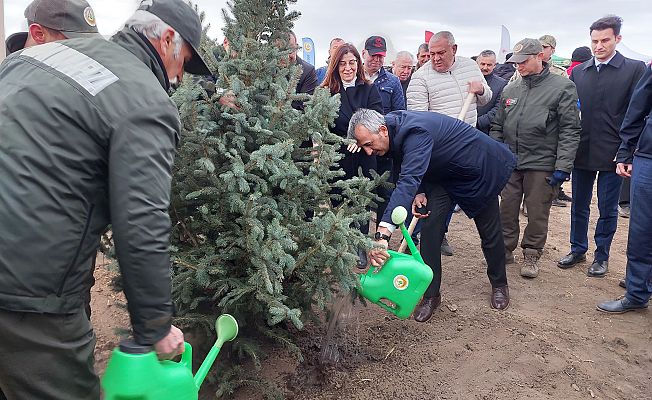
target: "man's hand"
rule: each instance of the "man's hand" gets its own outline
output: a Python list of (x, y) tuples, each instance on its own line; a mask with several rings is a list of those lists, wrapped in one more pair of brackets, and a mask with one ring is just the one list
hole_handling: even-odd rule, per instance
[(469, 93), (472, 93), (478, 95), (483, 95), (484, 93), (484, 86), (481, 82), (477, 81), (469, 81), (468, 84), (468, 89)]
[(182, 331), (176, 327), (172, 325), (168, 334), (161, 340), (153, 345), (159, 359), (164, 360), (169, 360), (183, 353), (185, 349), (184, 344), (184, 336)]
[(372, 266), (376, 268), (376, 272), (380, 271), (385, 262), (390, 258), (388, 251), (387, 253), (388, 244), (388, 240), (380, 239), (374, 243), (374, 248), (369, 252), (369, 256)]
[(419, 213), (418, 209), (419, 209), (426, 206), (427, 204), (427, 199), (424, 193), (419, 193), (421, 194), (417, 194), (413, 202), (412, 207), (412, 213), (415, 218), (420, 219), (429, 217), (431, 213), (429, 210), (427, 214), (423, 214)]
[(616, 172), (619, 176), (624, 177), (631, 178), (631, 174), (633, 169), (633, 165), (628, 163), (617, 163), (616, 168)]
[(232, 91), (228, 91), (219, 98), (218, 102), (219, 104), (230, 108), (237, 109), (239, 108), (235, 105), (236, 98)]

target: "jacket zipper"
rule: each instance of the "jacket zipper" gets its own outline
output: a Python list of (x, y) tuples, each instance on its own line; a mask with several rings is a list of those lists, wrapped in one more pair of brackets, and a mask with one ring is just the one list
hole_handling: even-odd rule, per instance
[[(527, 82), (523, 81), (525, 85), (526, 89), (525, 97), (523, 100), (520, 111), (517, 121), (515, 136), (515, 143), (517, 159), (517, 165), (518, 167), (519, 151), (519, 127), (521, 119), (522, 118), (528, 96), (529, 96), (530, 88), (529, 84)], [(523, 79), (525, 78), (520, 78)]]
[(87, 218), (85, 224), (82, 236), (73, 258), (61, 280), (57, 293), (57, 297), (61, 297), (64, 289), (65, 283), (69, 275), (76, 264), (84, 242), (90, 227), (90, 223), (92, 218), (93, 212), (95, 206), (96, 205), (92, 204), (89, 210)]

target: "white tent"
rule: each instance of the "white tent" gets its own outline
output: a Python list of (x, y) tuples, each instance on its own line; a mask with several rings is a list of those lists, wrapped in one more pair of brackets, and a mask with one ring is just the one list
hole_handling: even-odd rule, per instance
[(652, 56), (642, 54), (635, 51), (626, 46), (623, 42), (618, 44), (617, 49), (622, 55), (628, 58), (644, 61), (646, 64), (652, 62)]

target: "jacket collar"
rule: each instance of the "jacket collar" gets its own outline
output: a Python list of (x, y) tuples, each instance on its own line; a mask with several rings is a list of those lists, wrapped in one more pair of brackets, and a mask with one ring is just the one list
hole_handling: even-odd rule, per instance
[(170, 89), (170, 84), (164, 64), (158, 53), (149, 40), (143, 35), (130, 28), (125, 27), (114, 35), (111, 40), (130, 52), (144, 63), (154, 74), (166, 91)]
[(543, 69), (540, 73), (536, 74), (529, 75), (522, 77), (523, 81), (528, 84), (529, 88), (537, 85), (542, 81), (550, 74), (549, 67), (548, 63), (544, 62), (543, 63)]
[(399, 116), (392, 114), (388, 114), (384, 115), (386, 126), (388, 130), (389, 142), (389, 150), (385, 156), (393, 156), (393, 153), (397, 146), (396, 142), (397, 138), (396, 139), (398, 120)]
[[(616, 68), (620, 68), (623, 64), (625, 60), (625, 58), (622, 54), (617, 51), (613, 58), (609, 61), (608, 65), (612, 66)], [(586, 70), (592, 67), (595, 68), (595, 59), (594, 57), (582, 64), (582, 70)]]

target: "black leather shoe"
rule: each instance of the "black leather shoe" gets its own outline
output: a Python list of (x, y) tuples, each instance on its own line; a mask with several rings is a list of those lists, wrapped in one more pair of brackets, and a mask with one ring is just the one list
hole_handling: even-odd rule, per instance
[(414, 317), (415, 321), (420, 322), (427, 322), (431, 317), (434, 312), (439, 306), (441, 303), (441, 295), (430, 297), (424, 297), (420, 304), (416, 307), (414, 313)]
[(614, 300), (601, 303), (597, 306), (597, 310), (603, 312), (607, 313), (620, 314), (639, 309), (644, 309), (648, 307), (648, 303), (642, 304), (636, 304), (629, 301), (625, 296), (620, 299)]
[(608, 270), (608, 261), (601, 261), (603, 262), (594, 261), (591, 265), (587, 271), (587, 275), (591, 277), (604, 277)]
[(621, 279), (620, 281), (619, 279), (619, 286), (622, 288), (626, 289), (626, 283), (625, 279)]
[(504, 310), (508, 308), (510, 301), (509, 290), (507, 285), (495, 288), (492, 288), (492, 293), (490, 302), (491, 308), (499, 310)]
[(586, 261), (586, 257), (585, 254), (574, 253), (572, 252), (561, 258), (557, 265), (560, 269), (567, 269), (572, 267), (579, 263)]

